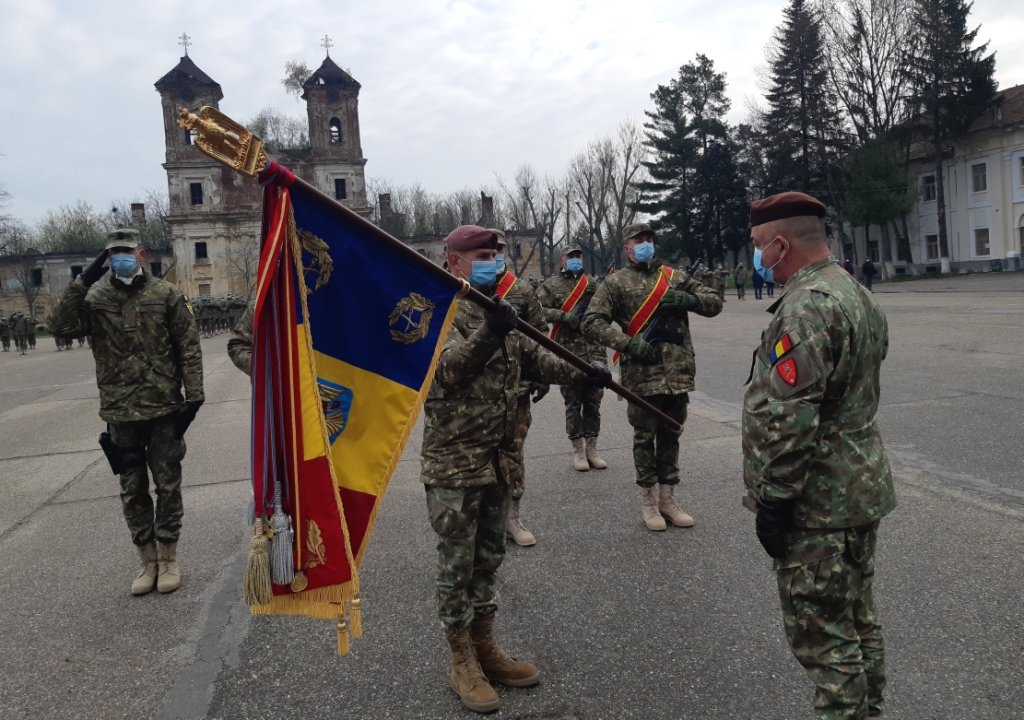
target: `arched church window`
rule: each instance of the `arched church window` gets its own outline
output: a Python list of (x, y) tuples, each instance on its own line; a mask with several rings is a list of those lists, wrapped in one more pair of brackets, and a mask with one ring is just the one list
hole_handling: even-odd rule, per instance
[(342, 142), (342, 132), (340, 120), (336, 117), (332, 117), (329, 122), (331, 143), (338, 143)]

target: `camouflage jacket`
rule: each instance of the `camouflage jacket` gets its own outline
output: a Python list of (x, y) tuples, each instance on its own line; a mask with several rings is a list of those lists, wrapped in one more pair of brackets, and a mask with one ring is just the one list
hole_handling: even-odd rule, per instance
[[(563, 321), (561, 307), (577, 284), (579, 278), (565, 270), (547, 279), (538, 290), (538, 297), (544, 309), (546, 321), (553, 324)], [(566, 324), (562, 324), (556, 338), (559, 343), (578, 356), (591, 362), (596, 361), (607, 362), (604, 347), (587, 339), (580, 330), (576, 330)], [(598, 285), (597, 281), (591, 277), (586, 291), (580, 302), (581, 305), (591, 301)], [(582, 315), (578, 318), (582, 322)]]
[(232, 330), (227, 346), (228, 353), (235, 366), (247, 374), (251, 376), (251, 363), (253, 343), (254, 301), (250, 301), (246, 307), (238, 322)]
[[(513, 446), (516, 427), (519, 386), (522, 379), (550, 383), (571, 383), (585, 381), (583, 373), (539, 347), (536, 343), (515, 331), (501, 339), (490, 332), (484, 323), (484, 311), (470, 301), (460, 300), (451, 329), (438, 360), (434, 380), (424, 406), (425, 421), (422, 448), (421, 480), (426, 484), (449, 488), (479, 486), (497, 482), (496, 465), (507, 456), (500, 451)], [(503, 467), (502, 474), (507, 477), (508, 471)]]
[(202, 356), (198, 331), (181, 293), (174, 285), (142, 273), (128, 285), (116, 279), (104, 279), (88, 289), (78, 282), (72, 283), (55, 307), (50, 324), (51, 333), (75, 338), (91, 334), (100, 398), (100, 418), (115, 422), (147, 420), (169, 414), (183, 403), (182, 384), (185, 391), (185, 400), (204, 401)]
[(11, 331), (10, 326), (8, 320), (4, 317), (0, 317), (0, 337), (9, 338)]
[(803, 267), (786, 283), (784, 293), (767, 309), (774, 315), (754, 356), (750, 381), (745, 395), (742, 425), (745, 486), (754, 499), (795, 498), (794, 525), (807, 528), (851, 528), (871, 522), (891, 512), (896, 503), (891, 473), (875, 418), (879, 400), (879, 372), (888, 347), (887, 321), (875, 298), (831, 258)]
[[(606, 279), (597, 290), (584, 318), (584, 332), (591, 340), (620, 351), (629, 343), (630, 337), (624, 332), (633, 316), (650, 294), (659, 278), (662, 264), (657, 258), (649, 263), (632, 263)], [(661, 317), (661, 328), (681, 338), (681, 342), (658, 342), (654, 345), (659, 357), (658, 362), (647, 366), (624, 354), (620, 358), (621, 384), (640, 395), (677, 394), (687, 393), (694, 389), (695, 363), (688, 314)], [(722, 311), (722, 301), (716, 291), (691, 278), (679, 285), (685, 274), (678, 270), (671, 286), (697, 295), (699, 305), (693, 312), (706, 317), (714, 317)], [(622, 329), (612, 328), (611, 322), (617, 323)]]
[(32, 329), (33, 325), (28, 315), (24, 314), (20, 314), (12, 323), (12, 330), (14, 335), (21, 335), (26, 336), (32, 333)]
[[(519, 277), (505, 297), (505, 300), (515, 308), (519, 317), (526, 322), (542, 332), (547, 331), (547, 322), (543, 309), (536, 293), (528, 281)], [(523, 380), (520, 384), (520, 394), (526, 394), (529, 390), (530, 381)], [(499, 283), (503, 276), (498, 276)]]

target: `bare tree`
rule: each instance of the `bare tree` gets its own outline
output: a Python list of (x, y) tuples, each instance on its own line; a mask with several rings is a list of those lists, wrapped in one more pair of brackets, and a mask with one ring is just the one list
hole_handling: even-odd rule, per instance
[[(512, 230), (521, 238), (529, 238), (527, 249), (513, 247), (507, 257), (514, 272), (518, 274), (527, 268), (540, 248), (540, 243), (534, 223), (534, 212), (530, 211), (539, 190), (535, 171), (528, 164), (522, 164), (518, 170), (511, 186), (499, 175), (495, 176), (504, 204), (507, 222), (506, 230)], [(543, 266), (543, 255), (541, 261)]]
[(592, 142), (586, 149), (571, 160), (567, 178), (572, 188), (572, 199), (580, 225), (575, 234), (576, 239), (583, 247), (592, 264), (591, 272), (604, 272), (616, 257), (607, 234), (606, 221), (609, 209), (612, 182), (616, 161), (616, 151), (613, 142), (607, 138)]
[(622, 122), (613, 141), (614, 158), (608, 178), (608, 192), (607, 210), (604, 218), (606, 231), (603, 237), (608, 243), (602, 254), (600, 272), (606, 271), (611, 263), (619, 264), (621, 260), (621, 242), (624, 228), (635, 221), (637, 214), (637, 206), (641, 199), (637, 185), (646, 179), (647, 171), (643, 163), (646, 157), (643, 129), (634, 121), (630, 119)]
[(287, 92), (295, 97), (296, 102), (300, 99), (304, 91), (303, 85), (308, 78), (312, 75), (312, 72), (304, 62), (298, 61), (286, 61), (285, 66), (285, 76), (281, 81)]
[(40, 251), (33, 247), (37, 239), (27, 225), (17, 220), (10, 220), (3, 229), (3, 239), (0, 243), (6, 247), (6, 254), (12, 259), (9, 265), (10, 275), (2, 289), (6, 296), (20, 296), (24, 301), (30, 317), (35, 320), (35, 304), (43, 285), (42, 273), (38, 260), (41, 255)]
[(258, 273), (260, 254), (259, 243), (255, 236), (247, 235), (243, 233), (236, 228), (232, 228), (228, 233), (224, 258), (231, 276), (241, 279), (245, 287), (246, 301), (251, 300)]

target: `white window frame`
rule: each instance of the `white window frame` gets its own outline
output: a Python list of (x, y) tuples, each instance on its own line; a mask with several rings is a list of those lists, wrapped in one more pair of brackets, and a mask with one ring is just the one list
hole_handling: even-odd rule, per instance
[[(971, 193), (983, 193), (988, 191), (987, 184), (987, 162), (982, 162), (971, 163)], [(982, 172), (981, 177), (984, 184), (984, 187), (980, 189), (977, 187), (978, 183), (977, 182), (978, 176), (975, 171), (978, 167), (982, 168)]]
[[(972, 252), (974, 257), (979, 258), (986, 258), (991, 257), (991, 235), (990, 228), (973, 228), (973, 235)], [(985, 254), (978, 252), (978, 232), (985, 232), (987, 239), (987, 251)]]
[[(934, 173), (928, 173), (922, 175), (920, 180), (921, 184), (921, 191), (922, 203), (935, 202), (937, 201), (937, 185)], [(927, 187), (931, 189), (932, 197), (928, 197)], [(927, 182), (930, 178), (931, 182)]]
[[(924, 256), (927, 261), (935, 261), (940, 259), (939, 242), (939, 238), (938, 233), (929, 233), (924, 235)], [(929, 239), (934, 237), (934, 243)], [(934, 246), (934, 255), (931, 251)]]

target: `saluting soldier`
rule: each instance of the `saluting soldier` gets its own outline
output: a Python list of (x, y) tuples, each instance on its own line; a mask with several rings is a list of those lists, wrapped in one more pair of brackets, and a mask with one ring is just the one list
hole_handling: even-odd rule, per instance
[[(467, 708), (486, 713), (500, 707), (491, 681), (514, 687), (527, 687), (539, 682), (540, 671), (534, 664), (509, 657), (498, 645), (493, 634), (494, 616), (497, 606), (496, 575), (506, 553), (506, 519), (511, 497), (508, 457), (516, 442), (515, 422), (519, 412), (519, 386), (522, 378), (545, 383), (581, 382), (585, 375), (542, 349), (521, 333), (513, 332), (517, 312), (503, 299), (494, 313), (486, 313), (471, 301), (459, 300), (452, 328), (439, 355), (434, 381), (425, 402), (421, 478), (425, 485), (430, 523), (438, 538), (437, 595), (438, 610), (452, 654), (450, 685)], [(484, 293), (494, 293), (497, 282), (497, 239), (494, 231), (467, 224), (447, 235), (445, 249), (449, 271)], [(612, 379), (606, 367), (594, 366), (605, 384)]]
[[(544, 308), (546, 320), (552, 324), (551, 337), (575, 354), (589, 362), (605, 362), (605, 347), (586, 338), (581, 331), (583, 316), (599, 284), (583, 272), (582, 250), (577, 244), (567, 247), (561, 258), (561, 271), (544, 282), (537, 293)], [(590, 384), (560, 385), (560, 389), (565, 405), (566, 431), (573, 448), (573, 463), (576, 470), (582, 472), (591, 469), (606, 469), (608, 464), (596, 453), (601, 420), (600, 409), (604, 388)]]
[(814, 705), (820, 719), (833, 720), (881, 715), (885, 682), (883, 638), (872, 595), (878, 522), (896, 506), (892, 476), (875, 417), (879, 401), (879, 373), (888, 348), (887, 319), (871, 293), (840, 267), (828, 248), (824, 223), (825, 205), (807, 194), (788, 192), (753, 202), (750, 213), (755, 269), (769, 282), (784, 284), (782, 296), (767, 309), (774, 314), (755, 355), (745, 399), (742, 424), (746, 505), (756, 504), (756, 534), (768, 555), (774, 559), (785, 629), (791, 649), (817, 686)]
[[(621, 356), (621, 383), (680, 423), (684, 424), (687, 413), (688, 393), (694, 389), (695, 361), (689, 326), (689, 312), (712, 318), (722, 311), (722, 300), (716, 292), (693, 278), (664, 265), (656, 255), (655, 234), (648, 224), (633, 224), (624, 230), (624, 252), (628, 262), (626, 267), (604, 281), (597, 290), (584, 317), (583, 332), (592, 340), (617, 351)], [(634, 430), (633, 453), (637, 482), (641, 489), (643, 521), (649, 530), (658, 531), (666, 530), (665, 516), (677, 527), (693, 527), (694, 519), (675, 504), (674, 490), (680, 479), (678, 460), (679, 436), (645, 411), (630, 405), (626, 415)], [(650, 325), (652, 329), (648, 339), (643, 338), (643, 330)]]
[[(120, 480), (123, 514), (143, 563), (131, 586), (132, 595), (173, 591), (180, 586), (180, 569), (176, 552), (182, 521), (181, 462), (185, 454), (184, 434), (204, 401), (202, 357), (198, 332), (179, 288), (144, 272), (142, 261), (144, 257), (137, 229), (112, 230), (105, 250), (73, 281), (54, 309), (50, 329), (54, 334), (72, 337), (91, 336), (100, 398), (100, 417), (107, 422), (111, 438), (119, 451), (122, 467)], [(147, 465), (152, 473), (156, 496), (155, 509), (148, 487)], [(108, 281), (98, 282), (108, 270), (113, 270)]]
[[(524, 444), (532, 421), (531, 402), (531, 392), (535, 392), (537, 400), (547, 392), (547, 385), (523, 379), (520, 383), (517, 392), (517, 410), (514, 435), (515, 441), (508, 454), (508, 477), (512, 490), (512, 500), (509, 506), (506, 528), (508, 533), (519, 546), (531, 546), (536, 544), (535, 535), (526, 528), (521, 520), (521, 500), (525, 492), (525, 473)], [(493, 228), (488, 228), (497, 237), (497, 262), (496, 294), (514, 307), (519, 317), (534, 327), (544, 331), (547, 323), (542, 306), (532, 285), (519, 279), (505, 264), (506, 244), (504, 232)]]

